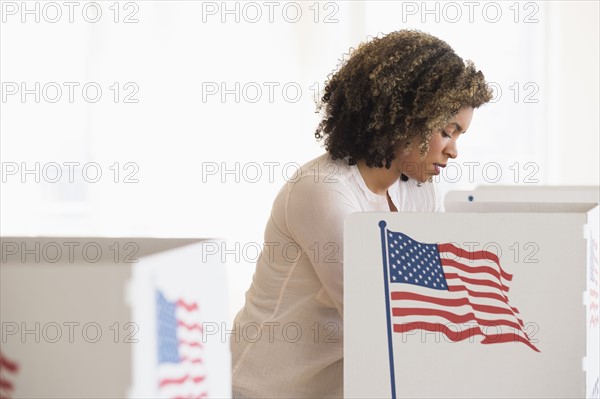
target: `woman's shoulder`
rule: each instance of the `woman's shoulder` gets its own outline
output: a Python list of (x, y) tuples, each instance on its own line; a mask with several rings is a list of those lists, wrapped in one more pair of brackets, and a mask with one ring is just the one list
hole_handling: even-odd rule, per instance
[(284, 232), (289, 231), (288, 222), (289, 213), (306, 217), (317, 214), (316, 209), (325, 209), (329, 212), (350, 207), (356, 210), (360, 209), (360, 203), (357, 186), (352, 168), (345, 159), (332, 159), (330, 155), (326, 153), (315, 158), (298, 167), (295, 173), (284, 185), (279, 192), (273, 204), (272, 217), (279, 229)]
[(329, 153), (325, 153), (305, 163), (298, 168), (290, 180), (292, 184), (301, 182), (301, 185), (309, 185), (313, 184), (320, 185), (326, 184), (337, 185), (346, 185), (350, 184), (353, 176), (352, 166), (348, 164), (347, 159), (333, 159)]

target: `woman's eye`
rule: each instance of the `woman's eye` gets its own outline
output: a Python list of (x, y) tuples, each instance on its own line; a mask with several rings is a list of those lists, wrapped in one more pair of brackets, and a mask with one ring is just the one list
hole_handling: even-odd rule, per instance
[(442, 130), (441, 132), (443, 137), (448, 138), (452, 137), (447, 133), (445, 132), (447, 131)]

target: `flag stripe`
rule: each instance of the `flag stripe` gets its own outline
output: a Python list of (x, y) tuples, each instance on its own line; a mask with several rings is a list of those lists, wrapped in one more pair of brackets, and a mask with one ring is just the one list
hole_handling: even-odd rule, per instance
[(484, 273), (489, 274), (494, 277), (499, 281), (501, 281), (501, 277), (499, 271), (489, 266), (480, 265), (478, 266), (467, 266), (452, 259), (446, 258), (441, 258), (442, 266), (449, 266), (454, 267), (469, 274), (474, 273)]
[(464, 286), (450, 285), (448, 286), (450, 292), (466, 291), (470, 295), (474, 297), (489, 298), (498, 300), (506, 304), (512, 311), (515, 315), (519, 313), (518, 308), (512, 307), (508, 304), (508, 298), (499, 295), (494, 293), (483, 292), (479, 292), (473, 291)]
[(456, 342), (464, 340), (474, 335), (481, 335), (485, 338), (480, 342), (483, 344), (488, 344), (514, 342), (521, 342), (525, 344), (535, 351), (540, 353), (539, 349), (528, 340), (517, 334), (511, 333), (485, 336), (479, 327), (474, 327), (461, 331), (455, 331), (445, 326), (438, 323), (418, 322), (411, 322), (413, 323), (398, 324), (394, 324), (394, 332), (399, 333), (404, 333), (419, 329), (434, 332), (441, 332), (452, 341)]
[(475, 251), (471, 252), (457, 247), (452, 244), (447, 243), (445, 244), (439, 244), (438, 246), (440, 253), (451, 253), (459, 257), (464, 258), (471, 261), (476, 260), (489, 260), (495, 263), (498, 267), (501, 274), (503, 278), (511, 282), (513, 277), (510, 273), (505, 272), (500, 265), (500, 261), (497, 255), (491, 252), (487, 251)]
[(196, 347), (201, 348), (203, 347), (202, 343), (198, 342), (183, 340), (179, 340), (179, 344), (181, 345), (185, 345), (189, 347)]
[(0, 388), (10, 391), (11, 389), (12, 391), (14, 387), (13, 385), (10, 381), (3, 379), (0, 378)]
[(182, 356), (181, 359), (182, 362), (186, 362), (194, 364), (198, 364), (203, 363), (203, 359), (201, 358), (195, 358), (184, 356)]
[[(458, 308), (456, 307), (466, 306), (475, 311), (486, 313), (491, 313), (495, 315), (502, 314), (514, 317), (514, 318), (521, 326), (525, 326), (523, 322), (505, 302), (501, 302), (502, 307), (488, 304), (474, 302), (468, 297), (451, 298), (443, 297), (434, 297), (414, 292), (395, 291), (391, 293), (391, 300), (398, 300), (424, 302), (441, 306)], [(400, 304), (395, 305), (400, 307)]]
[(0, 369), (5, 369), (10, 372), (15, 374), (18, 370), (18, 365), (16, 362), (12, 361), (7, 358), (0, 352)]
[(461, 315), (439, 309), (423, 308), (393, 308), (391, 313), (395, 316), (409, 316), (413, 315), (434, 316), (439, 316), (444, 318), (453, 323), (462, 324), (472, 321), (476, 321), (479, 325), (490, 327), (503, 326), (507, 326), (523, 332), (520, 325), (505, 319), (488, 320), (479, 318), (473, 312)]
[(177, 325), (184, 328), (188, 330), (196, 330), (202, 332), (203, 332), (203, 329), (201, 325), (196, 323), (192, 324), (188, 324), (181, 320), (178, 320)]
[(474, 291), (470, 289), (463, 285), (449, 285), (448, 288), (450, 292), (454, 292), (465, 291), (470, 295), (474, 297), (481, 298), (485, 298), (494, 299), (502, 302), (508, 305), (506, 296), (491, 292), (484, 292)]
[(509, 292), (509, 288), (507, 286), (503, 285), (487, 280), (482, 280), (465, 277), (460, 275), (456, 273), (445, 273), (445, 277), (448, 279), (456, 278), (461, 280), (461, 281), (475, 285), (479, 285), (491, 287), (505, 292)]
[(15, 385), (11, 379), (13, 379), (17, 373), (19, 369), (18, 363), (10, 359), (5, 356), (0, 351), (0, 399), (11, 399), (11, 392), (15, 389)]
[(198, 306), (197, 303), (188, 303), (180, 299), (176, 303), (178, 307), (182, 307), (188, 311), (189, 312), (193, 311), (198, 310)]
[(159, 388), (161, 388), (168, 385), (175, 384), (182, 384), (186, 382), (187, 381), (191, 381), (194, 383), (198, 384), (204, 381), (206, 377), (203, 375), (196, 376), (192, 376), (188, 374), (185, 375), (179, 378), (164, 379), (160, 381), (159, 386)]
[(448, 306), (441, 304), (431, 303), (424, 303), (423, 301), (409, 300), (404, 301), (395, 301), (393, 304), (394, 307), (400, 309), (409, 308), (430, 309), (447, 311), (459, 316), (470, 313), (474, 313), (479, 318), (488, 320), (503, 319), (519, 325), (524, 328), (522, 320), (507, 313), (491, 313), (482, 311), (479, 309), (475, 308), (469, 304), (458, 306)]
[(527, 339), (524, 338), (517, 334), (511, 333), (506, 334), (494, 335), (489, 335), (480, 343), (485, 344), (501, 343), (510, 342), (514, 342), (516, 341), (524, 343), (537, 352), (541, 351)]
[(431, 297), (409, 292), (400, 292), (396, 291), (391, 293), (392, 300), (410, 300), (421, 301), (446, 306), (456, 307), (466, 305), (470, 305), (475, 310), (496, 314), (505, 314), (514, 315), (510, 309), (496, 307), (496, 306), (485, 305), (472, 303), (468, 298), (457, 298), (453, 299), (443, 298)]
[(398, 324), (394, 324), (394, 332), (399, 333), (404, 333), (418, 329), (420, 329), (432, 332), (441, 332), (454, 342), (461, 341), (468, 338), (473, 335), (483, 335), (479, 327), (475, 326), (463, 331), (459, 332), (454, 331), (445, 326), (438, 323), (418, 322), (411, 322), (413, 323)]

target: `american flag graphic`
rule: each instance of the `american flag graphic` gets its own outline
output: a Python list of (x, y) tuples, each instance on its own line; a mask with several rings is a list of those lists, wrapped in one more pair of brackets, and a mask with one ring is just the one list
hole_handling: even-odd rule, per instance
[(17, 362), (8, 358), (0, 351), (0, 399), (10, 399), (14, 391), (14, 381), (19, 369)]
[(158, 361), (158, 394), (164, 398), (203, 398), (208, 397), (208, 387), (206, 379), (206, 365), (204, 364), (203, 331), (199, 315), (199, 308), (197, 302), (187, 302), (180, 298), (172, 301), (167, 300), (162, 291), (157, 291)]
[(427, 244), (419, 242), (402, 233), (385, 229), (385, 236), (382, 232), (382, 245), (387, 255), (383, 258), (387, 264), (389, 291), (389, 311), (391, 315), (390, 329), (397, 333), (404, 333), (418, 329), (442, 333), (449, 341), (458, 342), (479, 335), (483, 337), (481, 344), (520, 342), (539, 352), (524, 330), (524, 325), (517, 308), (511, 306), (507, 296), (512, 275), (502, 269), (498, 256), (488, 251), (467, 251), (450, 243), (438, 244)]

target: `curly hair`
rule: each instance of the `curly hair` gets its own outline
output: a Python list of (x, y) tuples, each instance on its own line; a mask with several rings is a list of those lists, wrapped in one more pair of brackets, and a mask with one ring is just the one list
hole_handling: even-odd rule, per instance
[(363, 158), (367, 165), (389, 168), (398, 149), (407, 150), (414, 140), (420, 140), (419, 150), (422, 156), (429, 152), (428, 142), (435, 129), (441, 129), (462, 107), (469, 106), (477, 108), (491, 100), (492, 92), (481, 71), (477, 71), (471, 61), (463, 61), (447, 43), (429, 34), (415, 30), (400, 30), (359, 45), (341, 65), (326, 83), (318, 109), (324, 112), (314, 136), (319, 140), (325, 138), (325, 148), (335, 159), (348, 157), (350, 166)]

